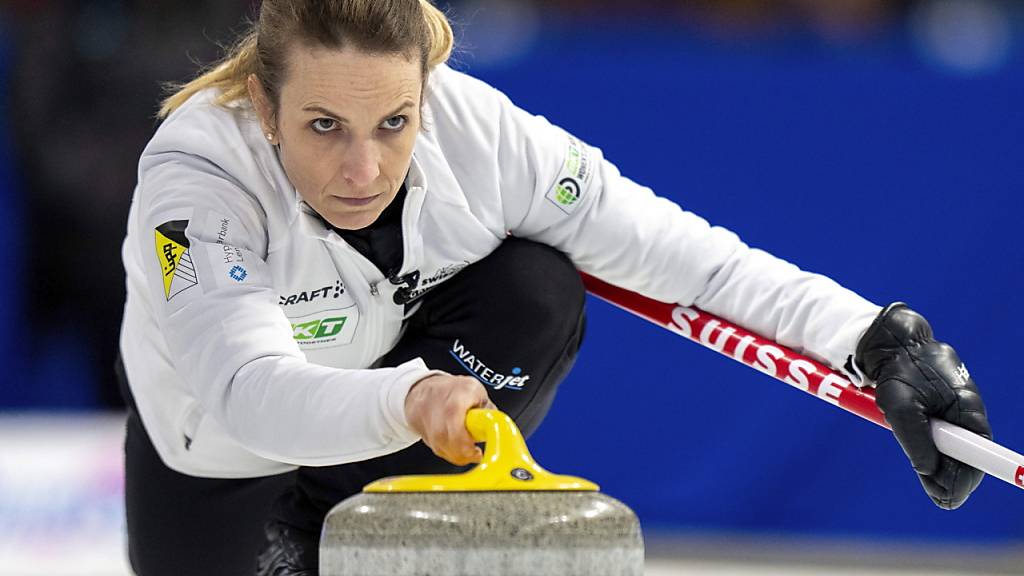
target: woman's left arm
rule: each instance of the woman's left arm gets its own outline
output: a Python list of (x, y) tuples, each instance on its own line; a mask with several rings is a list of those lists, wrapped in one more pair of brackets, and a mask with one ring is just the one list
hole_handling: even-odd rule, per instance
[(552, 245), (567, 253), (579, 269), (608, 282), (661, 301), (701, 307), (771, 339), (815, 357), (841, 370), (854, 352), (859, 338), (882, 309), (824, 276), (806, 272), (763, 251), (748, 247), (731, 231), (714, 225), (624, 176), (601, 153), (545, 120), (522, 111), (506, 100), (502, 104), (499, 153), (503, 203), (506, 226), (512, 234)]
[(627, 178), (595, 148), (589, 146), (540, 117), (529, 115), (499, 95), (498, 159), (505, 224), (512, 234), (552, 245), (567, 253), (578, 268), (606, 281), (662, 301), (697, 306), (845, 371), (857, 384), (876, 384), (878, 404), (912, 463), (926, 492), (936, 505), (949, 509), (958, 508), (980, 483), (983, 473), (938, 453), (927, 425), (930, 417), (939, 417), (990, 438), (992, 434), (977, 387), (953, 348), (932, 338), (931, 328), (923, 318), (899, 303), (882, 309), (826, 277), (810, 273), (765, 252), (748, 247), (732, 232), (713, 225)]

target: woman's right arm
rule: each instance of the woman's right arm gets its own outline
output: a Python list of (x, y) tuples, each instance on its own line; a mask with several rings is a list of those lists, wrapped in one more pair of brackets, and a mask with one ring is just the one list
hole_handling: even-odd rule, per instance
[(208, 414), (216, 418), (233, 438), (259, 456), (296, 465), (329, 465), (372, 458), (405, 448), (421, 437), (406, 417), (406, 397), (415, 384), (433, 373), (418, 359), (393, 368), (343, 370), (308, 363), (294, 340), (291, 325), (278, 305), (265, 257), (267, 250), (266, 217), (257, 201), (216, 165), (194, 155), (166, 152), (144, 160), (138, 196), (135, 249), (139, 251), (146, 280), (147, 295), (175, 369)]

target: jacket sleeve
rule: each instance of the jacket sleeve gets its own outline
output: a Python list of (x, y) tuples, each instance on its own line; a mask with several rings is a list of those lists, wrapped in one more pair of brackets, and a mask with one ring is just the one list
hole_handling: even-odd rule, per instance
[(137, 250), (141, 251), (150, 301), (174, 368), (208, 415), (214, 417), (234, 439), (259, 456), (295, 465), (329, 465), (367, 459), (400, 450), (419, 439), (405, 420), (404, 400), (410, 386), (431, 372), (419, 359), (394, 368), (344, 370), (309, 364), (293, 339), (292, 328), (279, 306), (266, 261), (267, 244), (266, 217), (257, 201), (217, 166), (201, 158), (183, 153), (163, 153), (143, 158), (140, 173)]
[(623, 176), (600, 152), (542, 118), (517, 109), (504, 95), (496, 93), (499, 122), (497, 141), (498, 159), (505, 224), (511, 233), (557, 247), (569, 255), (579, 269), (611, 283), (664, 302), (695, 305), (842, 370), (858, 339), (881, 308), (823, 276), (806, 272), (763, 251), (749, 248), (732, 232), (709, 222)]

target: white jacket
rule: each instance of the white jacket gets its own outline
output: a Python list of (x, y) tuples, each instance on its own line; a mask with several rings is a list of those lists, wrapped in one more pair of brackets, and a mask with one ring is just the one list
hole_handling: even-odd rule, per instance
[[(198, 93), (164, 122), (142, 154), (123, 252), (128, 290), (120, 344), (127, 374), (143, 422), (165, 464), (181, 472), (206, 477), (251, 477), (287, 471), (298, 465), (330, 465), (367, 459), (397, 451), (419, 440), (404, 418), (404, 400), (409, 387), (431, 371), (420, 359), (394, 368), (368, 368), (400, 338), (404, 310), (391, 299), (397, 286), (316, 217), (295, 191), (250, 109), (242, 104), (230, 109), (214, 106), (212, 91)], [(417, 137), (402, 216), (404, 247), (403, 274), (419, 270), (422, 286), (437, 285), (466, 265), (484, 258), (510, 234), (548, 244), (566, 252), (580, 270), (659, 300), (700, 307), (841, 368), (879, 308), (822, 276), (807, 273), (762, 251), (748, 248), (733, 233), (709, 223), (624, 177), (601, 154), (543, 118), (527, 114), (490, 86), (442, 65), (432, 74), (424, 110), (425, 129)]]

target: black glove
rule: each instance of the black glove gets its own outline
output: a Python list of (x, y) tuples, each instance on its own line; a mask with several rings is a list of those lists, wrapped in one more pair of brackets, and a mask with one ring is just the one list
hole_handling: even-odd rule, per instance
[(902, 303), (894, 303), (884, 309), (864, 334), (857, 347), (855, 361), (869, 380), (877, 383), (876, 401), (916, 471), (925, 490), (937, 506), (946, 509), (956, 509), (965, 502), (984, 476), (982, 472), (939, 453), (931, 437), (929, 417), (937, 417), (991, 439), (992, 435), (982, 399), (964, 364), (951, 346), (935, 340), (930, 326), (925, 319)]

